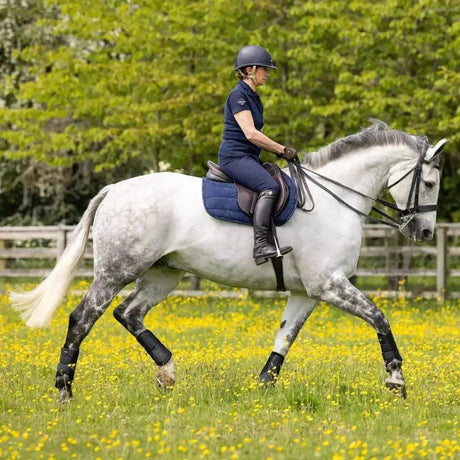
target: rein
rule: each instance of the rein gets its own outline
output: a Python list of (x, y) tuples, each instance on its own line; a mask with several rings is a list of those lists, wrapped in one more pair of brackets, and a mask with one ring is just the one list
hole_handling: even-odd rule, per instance
[[(420, 206), (418, 203), (422, 169), (423, 164), (431, 164), (432, 161), (426, 161), (423, 154), (421, 154), (415, 166), (400, 178), (386, 188), (389, 189), (398, 184), (407, 177), (410, 173), (414, 172), (407, 202), (406, 209), (400, 209), (394, 204), (379, 198), (374, 198), (334, 180), (320, 174), (302, 165), (297, 155), (294, 159), (288, 162), (289, 170), (292, 178), (296, 184), (298, 191), (298, 202), (297, 207), (304, 212), (311, 212), (314, 208), (314, 202), (308, 186), (307, 179), (328, 193), (337, 201), (357, 214), (365, 218), (374, 223), (382, 224), (397, 229), (401, 232), (414, 218), (417, 213), (422, 212), (429, 212), (437, 210), (437, 205), (428, 205)], [(372, 209), (385, 219), (376, 218), (361, 211), (348, 203), (321, 183), (312, 177), (310, 172), (320, 178), (362, 197), (370, 200), (383, 206), (399, 212), (401, 217), (400, 219), (396, 219), (373, 205)], [(312, 204), (311, 209), (304, 209), (307, 196)], [(414, 195), (414, 206), (410, 208), (410, 204)], [(439, 165), (435, 164), (435, 168), (439, 169)]]

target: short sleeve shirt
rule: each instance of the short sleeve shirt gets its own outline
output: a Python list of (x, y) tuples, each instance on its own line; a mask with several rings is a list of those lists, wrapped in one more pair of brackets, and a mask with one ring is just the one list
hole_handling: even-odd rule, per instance
[(240, 80), (230, 93), (227, 99), (224, 110), (224, 120), (223, 139), (219, 151), (219, 159), (241, 158), (249, 154), (258, 157), (262, 149), (248, 141), (233, 115), (245, 110), (250, 110), (254, 121), (254, 125), (257, 130), (262, 130), (264, 124), (263, 115), (263, 104), (258, 94), (249, 87), (250, 86)]

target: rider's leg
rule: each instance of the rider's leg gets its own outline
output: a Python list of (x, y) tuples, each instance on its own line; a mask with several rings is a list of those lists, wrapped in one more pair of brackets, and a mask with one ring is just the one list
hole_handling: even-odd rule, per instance
[[(260, 162), (256, 157), (246, 156), (247, 157), (233, 159), (220, 164), (223, 170), (237, 182), (253, 190), (257, 191), (260, 195), (255, 207), (253, 219), (254, 231), (254, 257), (257, 264), (261, 264), (278, 255), (277, 248), (273, 242), (272, 227), (272, 221), (273, 215), (280, 189), (278, 184)], [(292, 251), (292, 247), (284, 247), (279, 249), (282, 255)]]
[[(253, 219), (254, 235), (254, 245), (253, 256), (257, 265), (261, 264), (267, 261), (269, 258), (276, 257), (278, 253), (276, 246), (272, 241), (273, 237), (271, 230), (274, 210), (276, 205), (278, 196), (271, 188), (260, 192), (254, 211)], [(281, 254), (285, 254), (293, 250), (291, 247), (280, 248)]]
[(241, 184), (250, 189), (260, 193), (261, 192), (269, 189), (274, 191), (278, 195), (280, 192), (279, 185), (267, 170), (263, 166), (261, 162), (255, 157), (248, 155), (241, 158), (226, 159), (219, 162), (219, 165), (225, 173), (234, 179), (237, 183)]

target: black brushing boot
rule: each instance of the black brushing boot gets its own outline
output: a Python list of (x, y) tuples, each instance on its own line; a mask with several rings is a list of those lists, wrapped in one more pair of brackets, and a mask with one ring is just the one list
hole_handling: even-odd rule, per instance
[[(271, 224), (273, 212), (277, 201), (277, 197), (272, 190), (265, 190), (260, 193), (254, 211), (253, 219), (254, 235), (254, 248), (253, 255), (256, 265), (262, 264), (268, 261), (268, 259), (279, 256), (275, 245), (270, 241), (273, 239), (271, 233)], [(280, 248), (281, 255), (284, 255), (292, 251), (291, 247), (287, 246), (287, 247)]]

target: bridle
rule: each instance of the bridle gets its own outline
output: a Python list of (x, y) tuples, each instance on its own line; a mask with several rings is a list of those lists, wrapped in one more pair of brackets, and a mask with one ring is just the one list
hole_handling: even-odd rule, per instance
[[(387, 187), (388, 190), (398, 184), (407, 177), (410, 173), (414, 172), (407, 202), (405, 210), (399, 210), (402, 214), (413, 213), (419, 213), (437, 211), (437, 204), (431, 205), (424, 205), (420, 206), (418, 203), (422, 169), (423, 164), (430, 164), (434, 163), (433, 168), (440, 170), (440, 164), (438, 154), (430, 159), (432, 160), (425, 160), (425, 155), (420, 155), (420, 156), (415, 166), (411, 169), (399, 179)], [(411, 208), (409, 207), (413, 197), (415, 205)]]
[[(414, 167), (397, 180), (387, 187), (388, 190), (400, 183), (413, 172), (412, 180), (405, 209), (401, 209), (394, 204), (379, 198), (370, 197), (357, 190), (356, 190), (306, 167), (300, 163), (298, 156), (288, 163), (289, 170), (292, 178), (296, 184), (298, 193), (298, 202), (297, 207), (306, 212), (311, 212), (314, 208), (314, 202), (308, 186), (307, 179), (329, 194), (337, 201), (359, 215), (374, 223), (386, 225), (398, 229), (401, 233), (405, 229), (418, 213), (432, 212), (437, 210), (437, 204), (423, 205), (419, 205), (419, 198), (422, 170), (423, 164), (433, 164), (436, 169), (440, 170), (440, 154), (447, 140), (443, 139), (437, 143), (435, 147), (431, 147), (425, 152), (421, 153)], [(348, 203), (339, 196), (313, 177), (313, 175), (364, 198), (368, 199), (383, 206), (396, 211), (400, 213), (400, 219), (397, 219), (378, 208), (373, 205), (372, 210), (379, 214), (383, 218), (377, 218), (363, 212)], [(307, 196), (312, 204), (308, 210), (304, 208)], [(411, 202), (415, 204), (410, 207)], [(424, 159), (428, 156), (428, 160)]]

